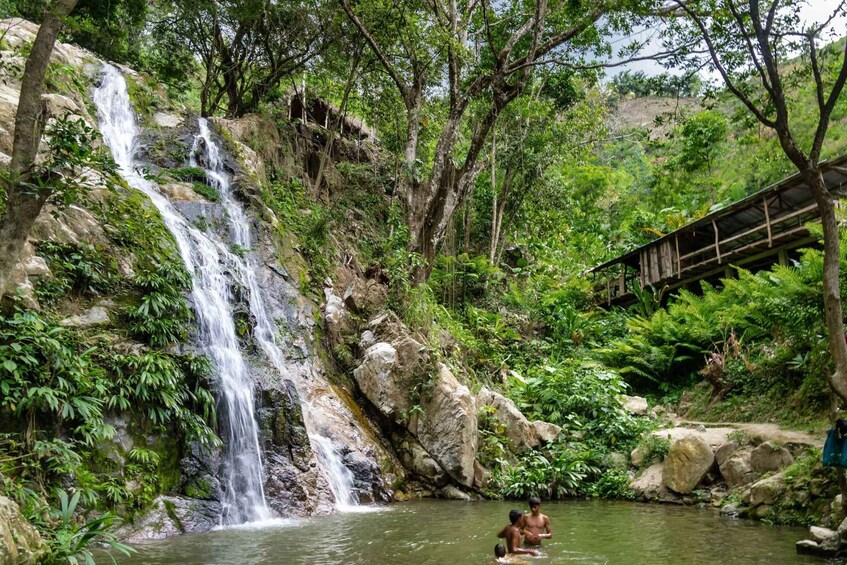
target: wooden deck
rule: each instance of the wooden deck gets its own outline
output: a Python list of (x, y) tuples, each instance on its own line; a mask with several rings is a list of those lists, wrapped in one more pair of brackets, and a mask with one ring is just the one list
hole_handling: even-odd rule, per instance
[[(590, 272), (596, 283), (595, 288), (599, 301), (608, 305), (629, 305), (637, 299), (632, 289), (651, 285), (656, 289), (674, 290), (704, 279), (731, 275), (731, 266), (755, 269), (764, 268), (778, 262), (785, 264), (789, 253), (815, 241), (806, 228), (806, 224), (817, 219), (819, 214), (810, 190), (797, 174), (691, 223), (654, 241), (595, 267)], [(824, 178), (830, 190), (841, 197), (847, 192), (847, 155), (823, 164)]]

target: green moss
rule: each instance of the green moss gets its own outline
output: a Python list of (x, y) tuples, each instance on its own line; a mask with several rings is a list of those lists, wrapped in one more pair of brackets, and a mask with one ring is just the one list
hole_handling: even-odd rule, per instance
[(206, 175), (205, 170), (199, 167), (182, 167), (171, 169), (168, 172), (173, 178), (180, 181), (189, 182), (197, 181), (203, 183), (206, 179)]
[(196, 181), (192, 183), (192, 187), (195, 192), (208, 200), (212, 202), (216, 202), (220, 200), (220, 195), (218, 191), (214, 188), (205, 183)]
[(212, 491), (212, 484), (207, 480), (202, 478), (191, 482), (185, 487), (184, 491), (185, 495), (192, 498), (205, 499), (211, 495)]
[(185, 527), (176, 512), (175, 506), (173, 502), (169, 500), (164, 500), (163, 502), (165, 510), (167, 514), (180, 531), (180, 532), (185, 533), (186, 531)]

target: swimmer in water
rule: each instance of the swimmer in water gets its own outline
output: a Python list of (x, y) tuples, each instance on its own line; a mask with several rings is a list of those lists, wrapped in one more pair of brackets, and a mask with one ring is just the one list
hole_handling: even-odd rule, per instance
[(548, 539), (552, 538), (552, 530), (549, 517), (540, 513), (541, 500), (536, 497), (529, 498), (530, 513), (522, 516), (516, 525), (524, 536), (524, 547), (535, 548), (541, 545), (541, 539)]
[(521, 512), (517, 510), (512, 510), (509, 514), (510, 524), (505, 527), (498, 535), (499, 538), (505, 538), (509, 554), (528, 555), (537, 556), (539, 552), (535, 549), (525, 549), (520, 547), (521, 541), (521, 534), (519, 528), (515, 525), (523, 516)]

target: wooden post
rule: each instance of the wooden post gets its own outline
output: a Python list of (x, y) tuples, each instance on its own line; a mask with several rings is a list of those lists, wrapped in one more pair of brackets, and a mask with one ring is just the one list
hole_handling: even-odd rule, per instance
[(606, 276), (607, 297), (607, 304), (610, 305), (611, 303), (611, 291), (610, 278), (608, 274)]
[(788, 264), (788, 260), (787, 253), (785, 249), (780, 249), (778, 252), (778, 259), (779, 265), (783, 266), (787, 266)]
[(721, 264), (722, 260), (719, 245), (720, 241), (719, 238), (719, 234), (717, 226), (715, 221), (713, 218), (712, 223), (715, 236), (715, 249), (717, 257), (718, 263)]
[(767, 230), (768, 240), (768, 247), (772, 247), (773, 240), (772, 235), (772, 229), (770, 221), (767, 198), (766, 196), (763, 200), (765, 217)]
[(623, 296), (625, 294), (626, 290), (625, 286), (626, 270), (626, 266), (624, 263), (621, 275), (619, 281), (619, 296)]
[(679, 248), (678, 235), (675, 235), (675, 247), (676, 253), (677, 273), (677, 277), (681, 279), (681, 264)]

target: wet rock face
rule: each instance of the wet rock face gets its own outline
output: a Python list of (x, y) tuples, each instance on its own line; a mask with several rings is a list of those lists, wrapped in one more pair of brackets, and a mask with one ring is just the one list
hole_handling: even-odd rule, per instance
[(327, 481), (319, 471), (315, 455), (311, 447), (304, 422), (300, 398), (294, 385), (290, 380), (285, 380), (276, 388), (262, 391), (262, 405), (258, 415), (262, 432), (266, 498), (269, 505), (279, 516), (304, 516), (327, 513), (332, 510), (332, 497)]
[(209, 531), (220, 524), (222, 513), (221, 503), (214, 501), (209, 501), (177, 496), (158, 496), (151, 505), (150, 510), (132, 524), (119, 531), (118, 536), (130, 543), (153, 539), (162, 539), (191, 532), (196, 533)]
[(40, 562), (42, 557), (46, 554), (48, 547), (34, 527), (30, 525), (21, 513), (17, 504), (13, 500), (0, 495), (0, 564), (32, 564)]

